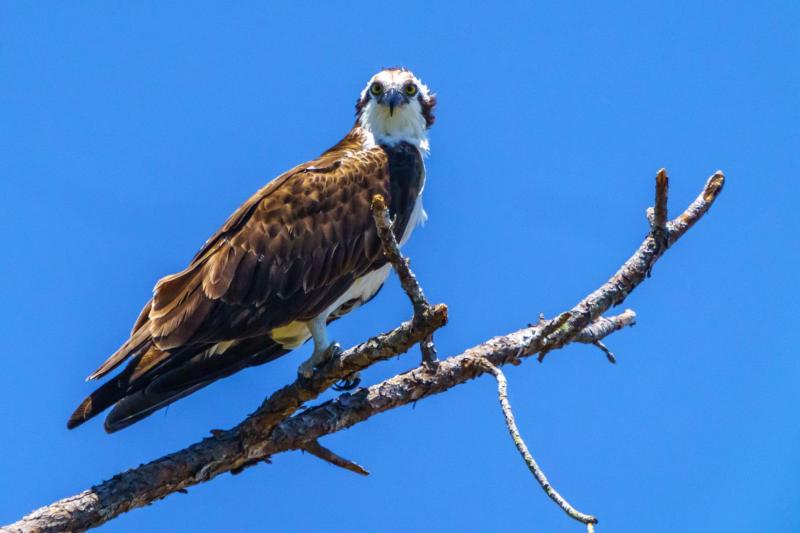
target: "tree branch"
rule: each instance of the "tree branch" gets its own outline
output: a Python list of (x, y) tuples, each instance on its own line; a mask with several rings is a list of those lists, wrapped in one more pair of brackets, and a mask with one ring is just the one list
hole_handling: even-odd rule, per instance
[(508, 397), (507, 388), (507, 381), (503, 372), (489, 362), (485, 362), (486, 369), (496, 378), (498, 389), (498, 398), (509, 433), (517, 449), (531, 472), (546, 494), (570, 517), (584, 524), (592, 524), (597, 523), (597, 519), (593, 516), (578, 511), (568, 503), (550, 483), (542, 470), (529, 451), (519, 432)]
[(583, 330), (575, 337), (575, 341), (594, 345), (604, 352), (609, 362), (616, 363), (616, 359), (614, 355), (600, 340), (614, 332), (627, 326), (631, 326), (635, 325), (636, 315), (632, 309), (626, 309), (622, 314), (612, 317), (601, 317)]
[[(410, 260), (402, 256), (398, 243), (392, 230), (393, 223), (390, 219), (388, 208), (382, 195), (375, 195), (372, 200), (373, 217), (378, 233), (383, 245), (384, 254), (392, 265), (399, 278), (401, 286), (408, 296), (412, 303), (415, 316), (423, 316), (431, 307), (419, 283), (410, 268)], [(437, 360), (437, 356), (432, 333), (420, 343), (423, 362), (431, 365)]]
[(316, 439), (305, 444), (302, 449), (307, 452), (321, 459), (334, 465), (345, 469), (360, 475), (368, 476), (369, 472), (359, 465), (340, 456), (320, 444)]
[(654, 228), (660, 231), (666, 231), (666, 226), (668, 218), (668, 176), (665, 168), (663, 168), (658, 171), (656, 178), (656, 196), (654, 208)]
[(288, 418), (302, 403), (314, 396), (300, 390), (319, 388), (403, 351), (428, 336), (446, 321), (446, 307), (434, 306), (425, 322), (415, 318), (390, 332), (376, 337), (343, 353), (340, 357), (320, 368), (309, 384), (296, 383), (275, 393), (256, 413), (231, 430), (214, 432), (212, 436), (187, 448), (123, 473), (88, 490), (41, 508), (8, 527), (6, 531), (80, 531), (97, 526), (131, 509), (145, 505), (225, 472), (236, 472), (280, 452), (303, 449), (312, 441), (355, 424), (384, 411), (412, 403), (466, 382), (487, 372), (487, 362), (496, 367), (518, 362), (520, 358), (557, 349), (576, 340), (586, 328), (600, 327), (596, 322), (608, 309), (623, 302), (628, 294), (645, 279), (661, 255), (707, 213), (723, 188), (724, 176), (719, 171), (709, 179), (700, 195), (680, 216), (666, 224), (667, 239), (664, 243), (651, 231), (636, 251), (609, 280), (567, 312), (557, 317), (487, 341), (438, 363), (434, 368), (418, 367), (353, 394), (346, 394)]
[(373, 218), (380, 238), (382, 242), (384, 254), (395, 270), (399, 278), (401, 286), (412, 302), (415, 314), (422, 314), (431, 307), (419, 283), (410, 268), (408, 259), (403, 257), (400, 251), (398, 243), (392, 230), (393, 223), (390, 219), (388, 208), (382, 195), (378, 194), (373, 197), (372, 202)]

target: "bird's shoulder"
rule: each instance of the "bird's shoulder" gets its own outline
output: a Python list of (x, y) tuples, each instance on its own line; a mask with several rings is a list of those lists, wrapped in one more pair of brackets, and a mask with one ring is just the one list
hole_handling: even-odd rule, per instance
[[(380, 243), (372, 221), (370, 206), (374, 194), (389, 194), (389, 173), (386, 153), (379, 148), (365, 148), (347, 138), (314, 160), (295, 167), (272, 181), (245, 202), (203, 246), (185, 270), (158, 280), (148, 311), (141, 314), (134, 331), (147, 324), (152, 335), (161, 349), (189, 342), (200, 328), (209, 336), (216, 328), (221, 339), (235, 334), (228, 327), (212, 328), (206, 323), (210, 318), (228, 316), (217, 307), (233, 306), (246, 314), (241, 321), (268, 308), (274, 317), (278, 306), (288, 312), (287, 302), (304, 294), (309, 295), (327, 287), (337, 288), (340, 281), (364, 272), (381, 260)], [(297, 303), (299, 308), (314, 303), (309, 300)], [(323, 302), (325, 294), (316, 298)]]
[[(259, 190), (243, 203), (205, 243), (192, 260), (192, 264), (202, 261), (225, 241), (252, 251), (258, 254), (267, 252), (259, 244), (264, 245), (263, 237), (273, 241), (283, 234), (293, 240), (321, 225), (338, 221), (368, 206), (372, 196), (379, 193), (388, 194), (389, 172), (389, 158), (384, 150), (379, 147), (365, 148), (353, 133), (315, 159), (296, 166), (277, 177)], [(262, 241), (254, 241), (246, 236), (252, 234)]]

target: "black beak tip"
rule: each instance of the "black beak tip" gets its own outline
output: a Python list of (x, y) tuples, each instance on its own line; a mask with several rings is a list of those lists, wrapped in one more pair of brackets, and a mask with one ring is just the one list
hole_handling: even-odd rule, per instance
[(379, 98), (379, 103), (389, 106), (390, 116), (393, 116), (394, 109), (407, 101), (403, 94), (396, 89), (391, 89), (387, 91)]

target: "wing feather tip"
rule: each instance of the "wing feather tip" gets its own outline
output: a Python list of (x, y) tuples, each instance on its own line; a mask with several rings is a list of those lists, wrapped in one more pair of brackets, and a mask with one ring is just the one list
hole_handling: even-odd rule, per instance
[(91, 397), (86, 397), (70, 416), (67, 422), (67, 429), (71, 430), (79, 426), (88, 420), (92, 415), (90, 415), (92, 403)]
[(103, 426), (104, 430), (107, 434), (111, 434), (116, 432), (130, 425), (130, 423), (118, 423), (109, 421), (109, 418), (107, 417), (104, 422)]
[[(127, 357), (123, 358), (118, 361), (114, 361), (114, 356), (116, 356), (116, 353), (105, 362), (97, 369), (85, 378), (85, 382), (89, 382), (94, 381), (106, 375), (120, 364)], [(111, 364), (113, 360), (113, 364)]]

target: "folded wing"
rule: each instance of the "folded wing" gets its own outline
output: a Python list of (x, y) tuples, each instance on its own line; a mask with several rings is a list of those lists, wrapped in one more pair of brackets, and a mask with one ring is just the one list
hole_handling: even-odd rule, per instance
[(348, 289), (353, 280), (385, 263), (371, 215), (370, 200), (377, 193), (390, 199), (390, 208), (400, 206), (394, 230), (401, 236), (410, 215), (409, 198), (402, 197), (390, 182), (388, 160), (382, 150), (357, 151), (345, 141), (310, 163), (297, 167), (277, 178), (244, 203), (204, 245), (185, 270), (158, 281), (152, 299), (141, 312), (130, 337), (89, 379), (101, 378), (128, 359), (128, 366), (84, 401), (67, 424), (72, 428), (116, 403), (105, 427), (110, 431), (122, 428), (163, 406), (239, 369), (271, 360), (287, 351), (270, 339), (270, 330), (294, 321), (308, 321), (320, 314)]

